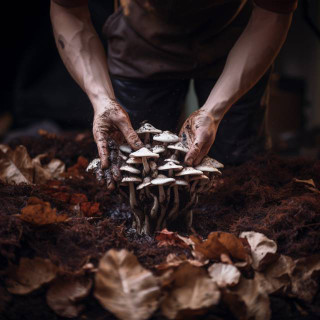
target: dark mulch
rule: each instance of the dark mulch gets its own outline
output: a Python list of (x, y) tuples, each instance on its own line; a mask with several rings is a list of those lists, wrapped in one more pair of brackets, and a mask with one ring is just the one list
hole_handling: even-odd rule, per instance
[[(320, 252), (320, 194), (309, 190), (305, 184), (294, 182), (294, 178), (303, 180), (312, 179), (320, 189), (320, 162), (303, 159), (285, 159), (269, 154), (257, 158), (241, 166), (224, 168), (221, 181), (217, 185), (216, 190), (200, 200), (199, 204), (194, 211), (194, 231), (204, 237), (213, 231), (220, 230), (238, 234), (242, 231), (259, 231), (278, 242), (279, 252), (294, 257), (301, 257)], [(107, 193), (103, 187), (98, 185), (92, 175), (85, 175), (85, 180), (67, 179), (62, 184), (69, 192), (86, 194), (89, 200), (99, 202), (102, 216), (95, 219), (75, 218), (66, 223), (42, 227), (36, 227), (22, 221), (15, 216), (26, 204), (29, 196), (35, 196), (49, 202), (60, 211), (68, 209), (64, 203), (53, 198), (46, 190), (47, 186), (7, 185), (0, 182), (0, 301), (3, 291), (4, 273), (10, 263), (17, 263), (21, 257), (46, 257), (59, 266), (65, 273), (74, 272), (89, 260), (96, 265), (103, 254), (110, 248), (125, 248), (134, 252), (142, 264), (147, 268), (153, 270), (156, 265), (163, 261), (170, 252), (190, 254), (188, 250), (177, 247), (159, 248), (154, 238), (137, 236), (130, 227), (131, 219), (130, 209), (126, 203), (122, 203), (118, 195)], [(81, 155), (91, 160), (97, 156), (95, 144), (90, 136), (76, 142), (72, 135), (59, 138), (25, 138), (13, 141), (11, 148), (24, 143), (32, 157), (42, 153), (48, 153), (47, 161), (54, 157), (61, 159), (69, 166), (73, 165)], [(2, 315), (0, 302), (0, 319), (61, 319), (46, 306), (43, 288), (25, 297), (11, 296)], [(273, 319), (317, 319), (310, 315), (303, 317), (296, 309), (294, 302), (272, 297)], [(115, 319), (112, 315), (102, 309), (95, 300), (89, 299), (86, 304), (86, 319)], [(171, 227), (183, 234), (189, 234), (182, 224)], [(233, 319), (230, 315), (220, 311), (221, 319)], [(159, 315), (153, 319), (162, 319)]]

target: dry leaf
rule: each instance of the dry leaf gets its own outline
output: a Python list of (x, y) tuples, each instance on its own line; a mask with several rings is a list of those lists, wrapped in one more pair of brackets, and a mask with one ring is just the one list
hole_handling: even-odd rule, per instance
[(17, 184), (22, 183), (26, 183), (28, 184), (33, 183), (34, 167), (25, 147), (21, 145), (19, 146), (13, 151), (6, 145), (0, 145), (0, 179), (8, 183), (15, 183)]
[(252, 261), (253, 259), (252, 266), (254, 269), (259, 271), (263, 269), (266, 265), (270, 264), (276, 260), (280, 257), (276, 254), (277, 250), (277, 244), (272, 240), (271, 240), (261, 233), (251, 231), (249, 232), (242, 232), (240, 235), (241, 238), (246, 238), (250, 245), (251, 249)]
[(52, 209), (49, 202), (45, 202), (40, 199), (36, 197), (30, 197), (28, 200), (27, 206), (21, 209), (21, 215), (18, 216), (21, 220), (38, 225), (44, 225), (66, 221), (69, 217), (65, 214), (57, 215), (56, 208)]
[(238, 269), (234, 266), (229, 264), (219, 263), (215, 263), (209, 267), (208, 272), (212, 279), (218, 286), (223, 288), (229, 286), (235, 286), (239, 282), (241, 274), (240, 273)]
[(286, 293), (291, 285), (291, 280), (290, 278), (292, 270), (294, 266), (294, 263), (291, 257), (281, 255), (278, 260), (269, 265), (265, 268), (263, 272), (255, 272), (255, 279), (259, 282), (261, 287), (269, 294), (276, 293)]
[(292, 293), (300, 299), (311, 303), (313, 299), (318, 290), (319, 286), (320, 274), (320, 255), (314, 255), (308, 257), (295, 260), (295, 265), (292, 272), (292, 279), (291, 277), (292, 285)]
[(116, 315), (119, 319), (128, 320), (141, 320), (148, 319), (157, 308), (159, 303), (160, 293), (160, 288), (157, 280), (152, 273), (141, 266), (134, 254), (125, 250), (117, 251), (111, 248), (103, 257), (100, 261), (98, 269), (95, 278), (95, 286), (94, 295), (99, 301), (103, 307)]
[(89, 278), (80, 277), (82, 278), (59, 278), (51, 283), (46, 295), (46, 299), (49, 306), (55, 313), (62, 317), (73, 318), (78, 316), (85, 306), (79, 303), (79, 302), (89, 295), (90, 290), (92, 286), (92, 280)]
[(206, 262), (202, 262), (197, 260), (186, 259), (188, 258), (184, 255), (179, 255), (179, 256), (173, 253), (171, 253), (167, 256), (166, 261), (166, 262), (156, 266), (157, 270), (161, 271), (166, 270), (170, 268), (174, 268), (179, 266), (180, 265), (185, 262), (187, 262), (192, 265), (198, 267), (200, 267), (208, 263), (208, 259)]
[(158, 242), (158, 247), (167, 246), (176, 246), (184, 248), (188, 248), (189, 246), (185, 241), (180, 238), (176, 232), (171, 232), (166, 229), (161, 230), (155, 238)]
[(241, 279), (238, 285), (228, 290), (224, 290), (223, 295), (223, 301), (227, 304), (231, 311), (237, 319), (269, 320), (271, 317), (270, 303), (269, 300), (268, 295), (263, 289), (258, 281), (242, 278)]
[(9, 275), (6, 281), (7, 290), (11, 293), (16, 294), (27, 294), (41, 287), (43, 284), (48, 283), (53, 280), (56, 276), (57, 271), (57, 267), (52, 264), (50, 260), (37, 257), (33, 259), (25, 258), (21, 258), (19, 265), (15, 267), (10, 270)]
[(73, 178), (78, 178), (82, 179), (83, 178), (83, 174), (86, 172), (86, 168), (88, 167), (89, 162), (85, 157), (81, 156), (79, 156), (76, 164), (68, 168), (66, 173), (65, 174), (66, 177)]
[(316, 186), (313, 179), (303, 180), (298, 179), (294, 178), (294, 180), (293, 178), (294, 182), (301, 183), (303, 183), (311, 186), (312, 187), (316, 188)]
[(230, 255), (232, 257), (239, 260), (247, 260), (248, 255), (242, 241), (232, 234), (223, 232), (213, 232), (209, 234), (209, 235), (207, 240), (203, 241), (193, 236), (189, 237), (195, 242), (195, 251), (202, 253), (205, 257), (211, 259), (220, 260), (222, 254)]
[(25, 146), (19, 145), (14, 151), (5, 145), (0, 145), (0, 179), (8, 183), (17, 183), (15, 184), (24, 183), (28, 184), (39, 183), (44, 183), (49, 180), (58, 178), (65, 170), (65, 164), (60, 160), (56, 159), (52, 159), (48, 165), (41, 165), (41, 159), (47, 155), (43, 154), (39, 155), (35, 158), (31, 159)]
[(172, 281), (171, 285), (172, 289), (168, 293), (161, 305), (162, 312), (168, 319), (186, 319), (192, 317), (198, 316), (205, 313), (210, 307), (218, 304), (220, 299), (220, 292), (217, 286), (210, 278), (204, 268), (195, 267), (188, 263), (182, 263), (171, 276)]

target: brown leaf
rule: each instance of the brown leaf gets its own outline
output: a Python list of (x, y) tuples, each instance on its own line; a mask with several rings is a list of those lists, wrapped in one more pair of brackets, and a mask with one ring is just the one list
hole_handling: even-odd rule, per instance
[(316, 188), (316, 186), (313, 179), (303, 180), (298, 179), (294, 178), (293, 180), (295, 181), (293, 182), (306, 184), (312, 187)]
[(279, 256), (276, 254), (277, 250), (277, 245), (274, 241), (269, 239), (264, 235), (260, 233), (251, 231), (249, 232), (242, 232), (240, 235), (241, 238), (246, 238), (250, 244), (251, 250), (251, 254), (253, 262), (252, 263), (252, 267), (256, 270), (260, 271), (267, 265), (277, 260)]
[(99, 212), (100, 204), (96, 202), (82, 202), (80, 205), (80, 209), (84, 216), (89, 217), (91, 217), (97, 215), (101, 215), (101, 214), (100, 210)]
[(22, 183), (26, 183), (28, 184), (33, 183), (34, 167), (25, 147), (21, 145), (19, 146), (13, 151), (6, 145), (0, 145), (0, 179), (8, 183), (15, 183), (17, 184)]
[(259, 282), (261, 287), (269, 294), (276, 293), (287, 293), (288, 290), (291, 284), (291, 275), (294, 264), (293, 259), (287, 256), (281, 255), (278, 260), (269, 265), (265, 268), (263, 272), (255, 272), (255, 279)]
[(69, 217), (65, 214), (57, 215), (56, 208), (52, 209), (49, 202), (45, 202), (40, 199), (36, 197), (31, 197), (28, 199), (28, 203), (21, 211), (21, 215), (18, 216), (21, 220), (38, 225), (44, 225), (66, 221)]
[(41, 165), (41, 159), (46, 156), (45, 154), (39, 155), (35, 158), (31, 159), (25, 147), (21, 145), (19, 146), (13, 151), (6, 145), (0, 145), (0, 179), (8, 183), (17, 183), (15, 184), (24, 183), (30, 184), (37, 183), (44, 183), (49, 180), (58, 178), (65, 169), (65, 166), (63, 162), (57, 159), (52, 159), (48, 165)]
[(207, 260), (205, 263), (197, 260), (186, 259), (188, 258), (184, 255), (179, 255), (179, 256), (173, 253), (171, 253), (167, 256), (166, 261), (166, 262), (156, 266), (157, 270), (161, 271), (166, 270), (170, 268), (174, 268), (177, 267), (183, 263), (187, 262), (188, 263), (194, 266), (200, 267), (209, 262)]
[(318, 290), (319, 286), (320, 274), (320, 254), (315, 255), (295, 260), (295, 265), (293, 269), (291, 278), (292, 284), (292, 293), (300, 299), (311, 303), (313, 299)]
[(95, 286), (94, 295), (99, 301), (103, 307), (116, 315), (119, 319), (128, 320), (141, 320), (148, 319), (158, 307), (160, 295), (160, 289), (158, 281), (151, 272), (143, 268), (134, 255), (126, 250), (117, 251), (111, 248), (103, 257), (100, 261), (98, 270), (95, 277)]
[(188, 248), (189, 247), (187, 243), (180, 238), (177, 233), (169, 231), (166, 228), (159, 232), (159, 233), (155, 238), (158, 242), (158, 247), (167, 246), (176, 246), (184, 248)]
[(207, 311), (211, 307), (218, 304), (220, 299), (220, 292), (217, 286), (210, 278), (204, 268), (195, 267), (186, 262), (180, 265), (171, 276), (172, 278), (171, 289), (163, 300), (161, 306), (162, 312), (168, 319), (186, 319), (191, 318), (195, 319), (195, 316), (199, 316)]
[(74, 277), (70, 278), (59, 278), (51, 283), (46, 295), (46, 299), (49, 306), (55, 313), (62, 317), (72, 318), (77, 317), (83, 309), (85, 305), (79, 304), (83, 299), (89, 295), (90, 290), (92, 286), (92, 280), (89, 278), (81, 277)]
[(50, 260), (37, 257), (33, 259), (25, 258), (21, 258), (20, 261), (19, 266), (14, 267), (9, 271), (9, 275), (6, 281), (7, 290), (11, 293), (16, 294), (27, 294), (41, 287), (42, 285), (51, 281), (56, 277), (57, 270), (56, 266), (52, 264)]
[(88, 202), (88, 199), (86, 195), (84, 194), (79, 194), (75, 193), (71, 195), (71, 199), (70, 199), (69, 203), (74, 205), (79, 204), (83, 202)]
[(260, 285), (259, 281), (241, 278), (239, 284), (234, 287), (229, 289), (225, 289), (222, 296), (223, 300), (228, 306), (231, 311), (237, 319), (269, 320), (271, 317), (270, 302), (267, 294)]
[(218, 286), (223, 288), (229, 286), (235, 286), (239, 282), (241, 274), (240, 273), (238, 269), (234, 266), (229, 264), (219, 263), (215, 263), (209, 267), (208, 272), (210, 276), (215, 283), (217, 283)]
[(206, 257), (210, 259), (220, 260), (221, 255), (224, 254), (231, 256), (233, 258), (246, 261), (248, 255), (242, 241), (232, 234), (223, 232), (213, 232), (209, 234), (209, 235), (207, 240), (203, 241), (193, 236), (191, 238), (195, 243), (195, 251), (202, 253)]
[(89, 162), (85, 157), (81, 156), (79, 156), (76, 164), (68, 168), (66, 173), (64, 175), (70, 178), (78, 178), (82, 179), (87, 167), (88, 167)]

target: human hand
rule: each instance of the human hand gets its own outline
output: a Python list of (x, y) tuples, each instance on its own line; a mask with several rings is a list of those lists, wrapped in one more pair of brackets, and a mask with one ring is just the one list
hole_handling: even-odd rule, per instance
[(110, 100), (101, 108), (97, 108), (95, 111), (93, 126), (93, 133), (95, 141), (97, 145), (99, 156), (101, 160), (101, 168), (106, 170), (109, 166), (109, 151), (107, 139), (110, 138), (120, 144), (124, 142), (124, 138), (133, 150), (139, 150), (143, 145), (137, 134), (132, 127), (129, 117), (127, 113), (120, 105), (116, 100)]
[(189, 147), (189, 151), (185, 157), (185, 163), (189, 166), (198, 165), (207, 154), (209, 151), (215, 139), (218, 126), (218, 122), (214, 118), (207, 110), (199, 109), (191, 114), (188, 118), (184, 123), (180, 131), (180, 135), (185, 139), (187, 139), (187, 143)]

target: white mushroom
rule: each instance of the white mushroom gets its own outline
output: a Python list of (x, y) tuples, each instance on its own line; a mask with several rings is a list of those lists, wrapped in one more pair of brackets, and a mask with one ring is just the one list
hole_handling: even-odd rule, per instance
[(141, 158), (144, 168), (144, 173), (147, 174), (149, 173), (150, 169), (147, 159), (150, 158), (159, 158), (159, 154), (156, 154), (147, 149), (147, 148), (144, 147), (130, 154), (130, 157), (139, 158)]
[(194, 191), (195, 193), (195, 189), (197, 185), (200, 181), (204, 181), (208, 182), (209, 180), (209, 178), (205, 175), (204, 174), (200, 175), (194, 176), (190, 178), (190, 181), (193, 181), (193, 183), (190, 189), (190, 190), (191, 195)]
[(97, 159), (92, 160), (89, 164), (86, 169), (87, 172), (93, 171), (99, 168), (100, 168), (101, 162), (100, 158), (95, 158)]
[(144, 135), (144, 142), (145, 144), (149, 143), (150, 139), (150, 134), (158, 134), (162, 133), (162, 130), (156, 129), (155, 127), (148, 123), (145, 123), (137, 130), (136, 131), (138, 135)]
[(128, 164), (136, 164), (134, 165), (142, 164), (142, 162), (141, 158), (130, 158), (125, 162)]
[(158, 170), (163, 170), (168, 171), (169, 178), (170, 177), (172, 177), (173, 173), (173, 171), (181, 171), (183, 168), (184, 167), (171, 161), (169, 162), (167, 162), (163, 165), (158, 167)]
[(160, 145), (156, 145), (150, 150), (154, 153), (155, 153), (159, 154), (162, 153), (166, 151), (166, 148), (164, 146)]
[(189, 167), (185, 167), (183, 170), (176, 174), (176, 176), (182, 177), (183, 175), (188, 182), (189, 180), (189, 176), (200, 175), (204, 174), (203, 173), (202, 171), (194, 169), (195, 168)]
[(185, 145), (187, 144), (185, 144), (180, 141), (174, 144), (169, 145), (168, 148), (169, 149), (175, 150), (179, 151), (183, 153), (187, 153), (189, 150), (189, 148)]
[(151, 184), (159, 187), (159, 199), (160, 203), (163, 203), (165, 200), (165, 194), (163, 186), (166, 185), (170, 184), (176, 180), (173, 178), (169, 178), (164, 175), (160, 174), (158, 177), (152, 180), (151, 179)]
[(180, 161), (177, 160), (171, 156), (170, 158), (164, 160), (164, 162), (174, 162), (176, 164), (180, 164)]
[(130, 177), (124, 177), (121, 182), (122, 185), (127, 185), (129, 186), (130, 198), (130, 204), (131, 208), (135, 208), (137, 205), (136, 197), (135, 196), (134, 183), (137, 183), (142, 182), (142, 179), (138, 177), (132, 176), (128, 176)]
[(217, 169), (224, 168), (224, 165), (218, 161), (214, 159), (209, 157), (210, 156), (205, 156), (202, 161), (200, 165), (198, 166), (203, 165), (208, 165), (213, 167)]
[(160, 134), (155, 135), (153, 138), (154, 141), (162, 142), (164, 146), (165, 146), (170, 143), (174, 143), (179, 141), (181, 139), (178, 136), (168, 131), (165, 131)]
[(136, 169), (136, 168), (129, 165), (124, 165), (120, 167), (120, 171), (123, 171), (128, 172), (134, 174), (139, 174), (142, 172), (138, 169)]
[(124, 145), (120, 145), (119, 147), (120, 151), (124, 152), (125, 153), (130, 154), (132, 151), (132, 149), (129, 145), (125, 144)]

